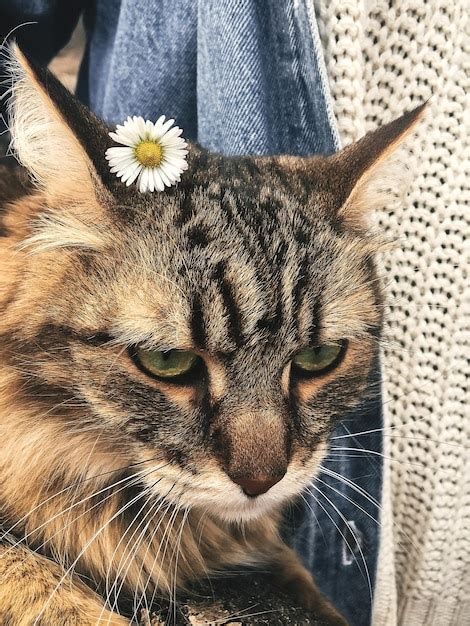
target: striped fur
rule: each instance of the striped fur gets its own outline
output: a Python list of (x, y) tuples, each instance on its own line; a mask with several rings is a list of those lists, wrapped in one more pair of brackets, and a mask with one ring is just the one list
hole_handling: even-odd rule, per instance
[[(109, 176), (103, 154), (109, 143), (106, 127), (67, 94), (61, 85), (19, 56), (14, 68), (22, 88), (13, 92), (12, 119), (30, 121), (39, 107), (42, 126), (55, 137), (52, 152), (34, 166), (37, 133), (17, 131), (15, 149), (35, 175), (35, 185), (25, 186), (22, 170), (0, 172), (1, 213), (0, 276), (0, 509), (4, 531), (0, 559), (0, 616), (14, 624), (64, 624), (127, 623), (134, 610), (160, 593), (170, 594), (190, 581), (233, 565), (271, 563), (279, 576), (303, 601), (339, 624), (346, 623), (317, 591), (316, 584), (277, 535), (281, 509), (312, 479), (327, 448), (329, 433), (344, 412), (359, 402), (377, 347), (383, 306), (373, 259), (381, 240), (364, 230), (364, 202), (368, 176), (391, 146), (402, 140), (419, 117), (420, 111), (384, 128), (336, 157), (303, 159), (291, 157), (223, 158), (191, 145), (190, 168), (179, 185), (163, 194), (137, 194)], [(175, 348), (195, 350), (203, 359), (204, 370), (195, 384), (178, 385), (149, 378), (135, 366), (128, 348), (138, 345), (163, 350)], [(338, 367), (318, 379), (296, 379), (290, 372), (290, 359), (304, 346), (347, 340), (346, 355)], [(228, 475), (275, 475), (287, 469), (286, 476), (264, 495), (249, 499)], [(59, 153), (62, 140), (67, 146), (63, 162)], [(27, 588), (21, 585), (22, 574), (31, 581)], [(77, 194), (77, 172), (84, 172)]]

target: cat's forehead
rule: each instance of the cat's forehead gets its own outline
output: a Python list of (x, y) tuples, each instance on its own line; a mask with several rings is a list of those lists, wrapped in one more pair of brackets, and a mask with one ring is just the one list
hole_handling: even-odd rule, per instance
[[(161, 211), (176, 204), (180, 205), (183, 213), (192, 213), (200, 207), (201, 199), (224, 204), (231, 202), (236, 204), (242, 213), (268, 217), (270, 208), (288, 210), (294, 207), (301, 212), (303, 207), (314, 199), (317, 211), (329, 208), (331, 189), (328, 188), (328, 175), (325, 157), (310, 157), (308, 168), (305, 160), (297, 157), (282, 156), (262, 157), (230, 157), (210, 153), (191, 145), (188, 157), (188, 171), (183, 173), (181, 181), (174, 187), (167, 189), (162, 193), (153, 193), (141, 194), (133, 187), (114, 186), (113, 190), (121, 204), (136, 207), (154, 208), (156, 219)], [(192, 197), (196, 204), (191, 204)]]
[(278, 288), (281, 275), (306, 273), (306, 267), (314, 268), (318, 277), (323, 273), (323, 266), (331, 265), (331, 258), (343, 244), (344, 252), (352, 240), (358, 239), (338, 230), (336, 222), (324, 208), (322, 194), (313, 188), (302, 186), (300, 180), (286, 174), (285, 170), (272, 160), (230, 159), (212, 156), (217, 165), (210, 166), (201, 180), (200, 175), (187, 177), (184, 183), (165, 194), (147, 196), (145, 210), (132, 210), (132, 224), (123, 230), (122, 245), (138, 251), (140, 260), (145, 261), (151, 270), (155, 265), (181, 285), (210, 283), (222, 265), (232, 274), (234, 282), (253, 283), (260, 292)]
[[(347, 329), (329, 322), (333, 315), (347, 317), (348, 299), (368, 277), (368, 271), (361, 259), (359, 241), (350, 235), (338, 232), (329, 220), (313, 213), (305, 197), (300, 197), (288, 186), (272, 186), (262, 171), (243, 179), (237, 166), (238, 177), (219, 178), (203, 185), (198, 183), (181, 185), (155, 204), (150, 203), (132, 225), (132, 242), (123, 237), (124, 249), (117, 255), (123, 262), (115, 263), (120, 307), (114, 321), (117, 333), (127, 341), (148, 343), (162, 348), (193, 347), (212, 352), (235, 352), (243, 346), (256, 346), (281, 337), (286, 346), (300, 343), (308, 344), (319, 338), (321, 324), (323, 337), (340, 338), (348, 334)], [(351, 328), (357, 319), (364, 325), (359, 311), (347, 322)]]
[(325, 159), (318, 157), (314, 177), (311, 166), (308, 174), (300, 161), (294, 157), (225, 157), (198, 150), (189, 160), (189, 170), (177, 186), (160, 194), (138, 194), (134, 192), (125, 202), (131, 208), (126, 212), (141, 229), (165, 236), (171, 231), (176, 238), (188, 236), (196, 246), (203, 247), (212, 239), (214, 249), (218, 241), (221, 247), (225, 246), (228, 240), (241, 251), (245, 247), (249, 252), (254, 246), (265, 249), (272, 242), (275, 246), (282, 237), (292, 238), (304, 244), (311, 242), (319, 230), (335, 228), (337, 224), (334, 212), (329, 209), (330, 196), (325, 190), (323, 169)]

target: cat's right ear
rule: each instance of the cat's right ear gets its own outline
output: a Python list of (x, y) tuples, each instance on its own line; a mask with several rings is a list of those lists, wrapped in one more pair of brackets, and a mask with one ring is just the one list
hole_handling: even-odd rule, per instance
[(106, 126), (83, 106), (49, 71), (37, 66), (24, 55), (14, 43), (9, 49), (7, 64), (11, 79), (11, 93), (8, 104), (10, 129), (14, 154), (22, 165), (28, 170), (37, 185), (54, 204), (72, 204), (85, 205), (91, 209), (93, 205), (103, 204), (111, 197), (107, 185), (113, 182), (104, 154), (111, 142)]
[(424, 115), (426, 104), (423, 104), (367, 134), (361, 139), (347, 146), (337, 153), (326, 159), (326, 185), (336, 217), (350, 227), (357, 229), (367, 228), (369, 214), (374, 210), (379, 210), (388, 205), (391, 199), (401, 195), (407, 182), (407, 167), (401, 160), (395, 158), (397, 149), (412, 134)]

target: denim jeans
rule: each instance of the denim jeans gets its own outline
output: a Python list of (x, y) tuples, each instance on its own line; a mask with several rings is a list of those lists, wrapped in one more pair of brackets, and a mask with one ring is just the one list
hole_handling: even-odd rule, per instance
[[(120, 122), (130, 114), (155, 119), (162, 113), (175, 118), (187, 137), (214, 151), (229, 154), (264, 154), (287, 153), (302, 155), (334, 152), (340, 144), (329, 98), (327, 78), (311, 0), (98, 0), (90, 1), (0, 0), (1, 15), (5, 17), (3, 26), (36, 19), (38, 26), (26, 26), (16, 32), (19, 41), (44, 63), (63, 45), (82, 11), (89, 41), (80, 72), (77, 92), (80, 98), (108, 122)], [(378, 513), (381, 491), (381, 425), (380, 370), (378, 359), (369, 379), (375, 394), (353, 413), (346, 415), (333, 436), (331, 457), (324, 463), (326, 469), (286, 521), (290, 539), (308, 568), (313, 572), (322, 590), (356, 626), (369, 624), (378, 546)]]

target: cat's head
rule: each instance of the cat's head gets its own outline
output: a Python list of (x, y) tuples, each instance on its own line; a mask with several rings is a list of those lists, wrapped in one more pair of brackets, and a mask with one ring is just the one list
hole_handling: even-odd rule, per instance
[[(373, 259), (379, 242), (369, 231), (368, 213), (384, 203), (384, 163), (421, 117), (422, 107), (379, 129), (330, 158), (267, 157), (225, 158), (190, 145), (189, 168), (178, 185), (162, 193), (140, 194), (135, 186), (125, 187), (109, 170), (104, 151), (113, 144), (106, 126), (87, 111), (50, 75), (30, 65), (18, 51), (13, 64), (14, 84), (11, 105), (11, 126), (15, 153), (34, 178), (40, 191), (24, 203), (24, 219), (17, 227), (18, 258), (21, 265), (14, 298), (5, 315), (12, 329), (9, 363), (19, 377), (18, 394), (38, 410), (29, 427), (52, 435), (42, 445), (69, 451), (76, 463), (77, 449), (87, 437), (91, 445), (82, 453), (83, 474), (99, 455), (100, 469), (129, 465), (152, 492), (184, 506), (201, 506), (226, 519), (246, 519), (263, 513), (299, 493), (314, 474), (327, 448), (329, 435), (339, 418), (358, 402), (376, 354), (382, 318), (382, 301)], [(61, 453), (60, 465), (68, 464), (67, 454)]]

